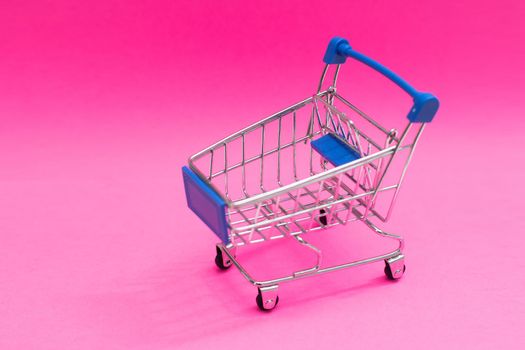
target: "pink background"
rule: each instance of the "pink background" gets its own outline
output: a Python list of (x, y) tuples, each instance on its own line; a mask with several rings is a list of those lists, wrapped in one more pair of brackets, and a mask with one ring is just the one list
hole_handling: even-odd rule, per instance
[[(242, 1), (4, 1), (0, 5), (0, 349), (250, 349), (277, 348), (433, 348), (524, 349), (525, 343), (523, 200), (524, 67), (525, 9), (522, 1), (435, 1), (311, 2), (299, 1), (255, 3)], [(407, 238), (407, 275), (397, 284), (385, 280), (380, 263), (281, 286), (279, 308), (270, 314), (259, 314), (254, 303), (255, 291), (236, 270), (220, 273), (213, 264), (215, 236), (186, 208), (180, 170), (188, 156), (221, 137), (312, 94), (322, 67), (321, 59), (329, 39), (336, 34), (348, 38), (355, 48), (389, 66), (416, 86), (439, 95), (443, 107), (423, 136), (389, 227)], [(367, 243), (345, 239), (351, 226), (333, 230), (334, 242), (340, 242), (333, 259), (368, 248)], [(349, 69), (343, 77), (351, 81), (363, 77)], [(369, 86), (363, 82), (355, 88), (357, 95)]]

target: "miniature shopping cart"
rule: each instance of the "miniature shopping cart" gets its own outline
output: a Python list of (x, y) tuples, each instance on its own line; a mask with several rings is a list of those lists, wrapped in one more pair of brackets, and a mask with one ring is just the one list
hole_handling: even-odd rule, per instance
[[(375, 224), (388, 220), (414, 150), (426, 123), (432, 121), (440, 104), (434, 95), (419, 92), (386, 67), (352, 49), (347, 40), (336, 37), (330, 41), (324, 59), (325, 65), (316, 94), (219, 141), (191, 157), (188, 166), (182, 169), (188, 205), (221, 240), (216, 246), (216, 265), (223, 270), (235, 265), (250, 283), (258, 287), (257, 304), (261, 310), (272, 310), (278, 303), (277, 289), (280, 283), (374, 262), (385, 261), (385, 275), (392, 280), (401, 278), (405, 270), (402, 237), (384, 231)], [(336, 90), (339, 69), (349, 56), (363, 63), (388, 78), (411, 96), (414, 102), (408, 114), (408, 121), (403, 129), (388, 129), (358, 108)], [(354, 221), (361, 221), (377, 235), (395, 240), (398, 244), (396, 249), (384, 254), (333, 266), (323, 266), (321, 250), (306, 241), (305, 236), (339, 225), (344, 225)], [(316, 253), (317, 261), (315, 265), (271, 280), (257, 280), (239, 261), (237, 255), (241, 247), (257, 243), (264, 244), (279, 238), (291, 238)]]

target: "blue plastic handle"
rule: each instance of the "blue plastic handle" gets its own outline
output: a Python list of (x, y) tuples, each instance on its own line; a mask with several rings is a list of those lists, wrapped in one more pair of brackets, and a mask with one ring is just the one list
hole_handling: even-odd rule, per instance
[(385, 66), (362, 54), (352, 49), (347, 40), (339, 37), (334, 37), (329, 44), (323, 60), (327, 64), (340, 64), (345, 63), (348, 56), (361, 62), (374, 69), (388, 78), (411, 96), (414, 100), (414, 104), (407, 116), (411, 122), (431, 122), (439, 107), (439, 102), (437, 98), (431, 94), (418, 91), (402, 78)]

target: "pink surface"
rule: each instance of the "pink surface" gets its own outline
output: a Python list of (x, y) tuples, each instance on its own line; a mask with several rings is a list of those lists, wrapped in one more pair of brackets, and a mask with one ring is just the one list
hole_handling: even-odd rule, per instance
[[(253, 4), (241, 2), (105, 1), (78, 3), (67, 1), (6, 1), (0, 7), (0, 349), (94, 349), (313, 348), (434, 348), (523, 349), (525, 345), (523, 202), (524, 58), (524, 4), (519, 1), (478, 2), (420, 1), (353, 3), (347, 1), (309, 4), (299, 1)], [(380, 263), (281, 286), (279, 308), (268, 315), (256, 311), (254, 290), (237, 271), (218, 272), (213, 263), (215, 237), (186, 207), (180, 170), (187, 157), (217, 139), (313, 93), (322, 67), (321, 59), (328, 40), (335, 35), (346, 36), (357, 49), (384, 63), (416, 85), (438, 95), (443, 105), (434, 123), (428, 127), (416, 154), (393, 217), (387, 227), (407, 238), (407, 274), (398, 284), (385, 281)], [(370, 245), (343, 233), (350, 228), (340, 228), (318, 242), (333, 250), (333, 260), (364, 251)], [(349, 89), (358, 96), (373, 86), (362, 83)], [(342, 80), (364, 77), (348, 69)]]

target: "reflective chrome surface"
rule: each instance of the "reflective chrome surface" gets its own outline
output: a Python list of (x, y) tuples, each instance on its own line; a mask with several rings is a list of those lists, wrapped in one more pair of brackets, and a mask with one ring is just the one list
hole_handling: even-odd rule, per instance
[[(316, 94), (231, 135), (192, 156), (189, 160), (190, 168), (223, 198), (227, 205), (230, 245), (219, 244), (224, 260), (233, 263), (250, 282), (260, 288), (274, 287), (283, 282), (383, 260), (391, 267), (395, 279), (402, 277), (404, 262), (402, 237), (382, 231), (373, 221), (384, 222), (389, 219), (414, 151), (426, 124), (401, 123), (399, 128), (387, 127), (362, 111), (339, 93), (336, 89), (340, 66), (336, 66), (329, 79), (331, 67), (325, 66)], [(357, 221), (361, 221), (377, 235), (398, 241), (398, 248), (384, 254), (333, 266), (322, 266), (322, 251), (306, 241), (303, 234)], [(286, 237), (293, 238), (301, 245), (316, 254), (316, 265), (270, 280), (257, 280), (244, 268), (236, 257), (236, 249), (244, 245), (267, 242)], [(329, 133), (340, 139), (360, 155), (360, 159), (338, 166), (333, 166), (322, 158), (310, 145), (311, 141)], [(263, 289), (261, 293), (271, 299), (270, 290)], [(330, 85), (323, 90), (324, 81), (329, 81)]]

